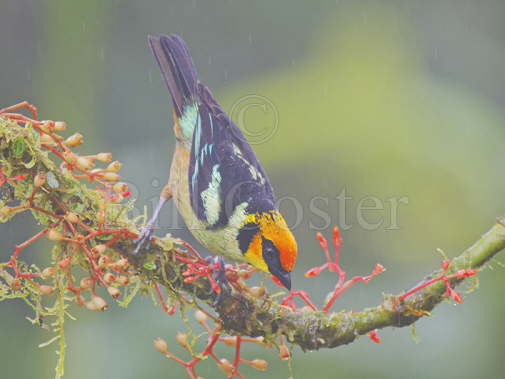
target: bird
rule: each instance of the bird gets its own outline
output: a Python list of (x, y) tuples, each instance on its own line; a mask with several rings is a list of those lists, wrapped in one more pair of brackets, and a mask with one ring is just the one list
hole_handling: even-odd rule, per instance
[(287, 289), (291, 290), (291, 273), (295, 266), (298, 252), (296, 239), (276, 205), (274, 190), (266, 173), (244, 135), (218, 103), (209, 89), (199, 81), (196, 69), (186, 44), (179, 35), (148, 35), (148, 42), (169, 92), (173, 105), (173, 127), (176, 143), (167, 184), (161, 190), (159, 201), (151, 217), (136, 239), (136, 253), (143, 249), (144, 244), (148, 244), (161, 209), (166, 201), (173, 199), (176, 207), (189, 230), (198, 241), (211, 252), (234, 261), (247, 263), (273, 276)]

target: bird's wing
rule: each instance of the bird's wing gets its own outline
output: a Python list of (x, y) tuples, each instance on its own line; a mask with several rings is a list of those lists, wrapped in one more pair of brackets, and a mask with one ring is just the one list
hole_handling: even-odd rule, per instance
[(197, 123), (193, 135), (190, 162), (188, 176), (189, 190), (192, 208), (199, 219), (208, 223), (210, 227), (216, 228), (226, 225), (233, 214), (237, 206), (241, 205), (247, 209), (247, 213), (266, 211), (274, 209), (275, 196), (268, 178), (243, 134), (215, 101), (210, 91), (204, 86), (199, 83), (198, 94), (199, 99)]

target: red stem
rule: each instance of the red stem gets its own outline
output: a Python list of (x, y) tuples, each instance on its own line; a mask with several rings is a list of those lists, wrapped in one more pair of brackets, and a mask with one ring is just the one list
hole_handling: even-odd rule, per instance
[(447, 284), (450, 279), (456, 278), (460, 278), (468, 276), (476, 275), (476, 270), (472, 269), (467, 270), (459, 270), (458, 272), (448, 275), (442, 275), (438, 277), (429, 280), (416, 286), (398, 297), (398, 300), (402, 301), (409, 296), (422, 289), (436, 282), (441, 281), (445, 281)]
[(231, 379), (236, 374), (238, 374), (238, 366), (240, 362), (241, 342), (242, 344), (241, 336), (236, 336), (235, 354), (235, 358), (233, 362), (233, 369), (228, 378)]

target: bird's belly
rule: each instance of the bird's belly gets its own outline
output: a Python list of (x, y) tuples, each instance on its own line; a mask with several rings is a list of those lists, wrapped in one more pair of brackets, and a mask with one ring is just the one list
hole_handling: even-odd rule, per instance
[(237, 237), (240, 225), (242, 221), (240, 213), (238, 214), (233, 225), (215, 229), (211, 229), (205, 221), (199, 220), (191, 205), (190, 199), (188, 177), (188, 169), (190, 157), (190, 151), (184, 147), (178, 144), (175, 151), (170, 172), (170, 185), (177, 210), (180, 214), (189, 230), (200, 243), (212, 252), (233, 260), (242, 261), (246, 261), (239, 247)]

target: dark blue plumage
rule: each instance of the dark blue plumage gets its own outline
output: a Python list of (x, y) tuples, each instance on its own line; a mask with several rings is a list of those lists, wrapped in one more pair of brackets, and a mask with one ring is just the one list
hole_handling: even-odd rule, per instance
[(212, 181), (213, 168), (217, 166), (221, 178), (219, 188), (219, 197), (222, 201), (218, 219), (214, 223), (210, 222), (212, 227), (220, 227), (226, 224), (236, 207), (243, 202), (248, 202), (247, 213), (253, 213), (267, 211), (274, 209), (274, 192), (266, 174), (255, 156), (241, 131), (224, 112), (216, 102), (208, 89), (202, 85), (199, 85), (199, 114), (200, 120), (193, 135), (192, 151), (190, 162), (190, 182), (195, 186), (191, 190), (191, 199), (193, 208), (200, 219), (207, 219), (201, 193), (207, 189)]

